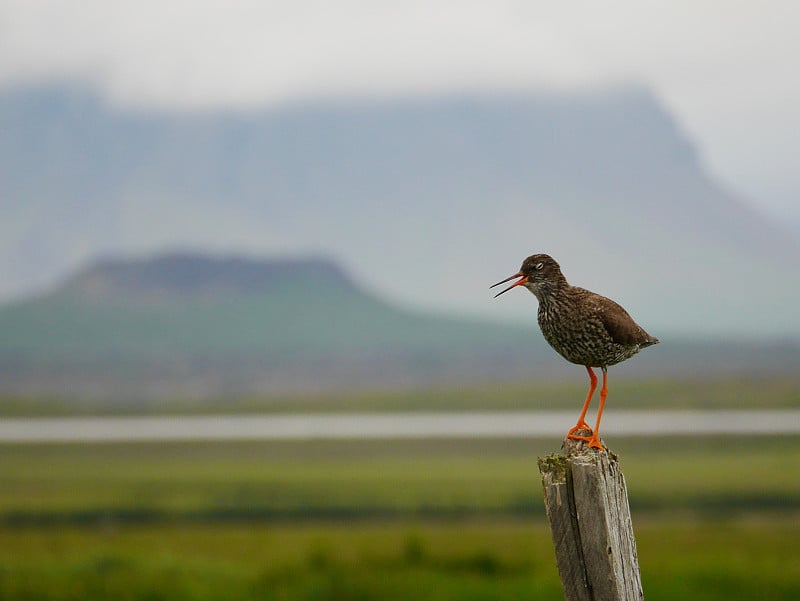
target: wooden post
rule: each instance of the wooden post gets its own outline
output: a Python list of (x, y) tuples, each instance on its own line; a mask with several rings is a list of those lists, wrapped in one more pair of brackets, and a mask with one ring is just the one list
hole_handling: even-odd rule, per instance
[(538, 462), (543, 484), (545, 505), (552, 532), (558, 569), (567, 601), (641, 601), (643, 597), (637, 554), (624, 478), (620, 470), (617, 456), (610, 452), (590, 449), (583, 441), (564, 440), (563, 454), (554, 454), (540, 458)]

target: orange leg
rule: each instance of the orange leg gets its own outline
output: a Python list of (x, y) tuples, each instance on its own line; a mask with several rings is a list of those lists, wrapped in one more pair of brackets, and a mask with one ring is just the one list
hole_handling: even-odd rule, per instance
[(591, 436), (587, 442), (589, 447), (604, 450), (604, 448), (599, 440), (599, 431), (601, 418), (608, 392), (607, 387), (607, 372), (606, 368), (603, 368), (603, 385), (600, 391), (600, 400), (598, 410), (596, 426)]
[(576, 425), (568, 431), (566, 438), (578, 440), (588, 440), (588, 437), (575, 435), (575, 432), (579, 430), (585, 430), (591, 433), (592, 431), (591, 427), (586, 423), (585, 418), (590, 403), (597, 386), (597, 378), (591, 367), (586, 366), (586, 368), (590, 378), (590, 388), (578, 420)]

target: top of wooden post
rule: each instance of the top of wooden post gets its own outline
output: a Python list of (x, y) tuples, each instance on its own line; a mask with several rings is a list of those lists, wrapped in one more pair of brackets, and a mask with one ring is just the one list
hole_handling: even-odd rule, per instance
[(637, 556), (624, 477), (620, 471), (618, 457), (611, 451), (592, 449), (583, 441), (567, 439), (562, 446), (563, 454), (553, 454), (539, 458), (546, 508), (551, 527), (559, 572), (567, 601), (641, 601), (643, 597)]

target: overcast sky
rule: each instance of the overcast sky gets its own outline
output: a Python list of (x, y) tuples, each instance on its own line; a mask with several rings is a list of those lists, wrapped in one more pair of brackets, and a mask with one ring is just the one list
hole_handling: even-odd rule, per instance
[(796, 0), (755, 2), (730, 0), (582, 2), (432, 0), (392, 2), (348, 0), (235, 1), (231, 0), (0, 0), (0, 86), (55, 80), (88, 82), (118, 103), (178, 110), (289, 103), (319, 97), (409, 95), (603, 85), (633, 81), (650, 85), (693, 138), (713, 172), (725, 184), (776, 215), (800, 220), (800, 80), (798, 76), (800, 5)]

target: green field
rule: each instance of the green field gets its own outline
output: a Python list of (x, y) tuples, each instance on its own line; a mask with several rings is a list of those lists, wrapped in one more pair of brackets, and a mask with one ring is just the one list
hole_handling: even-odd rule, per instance
[[(534, 382), (520, 382), (387, 391), (342, 392), (308, 395), (249, 396), (218, 398), (173, 398), (166, 400), (135, 400), (130, 402), (42, 397), (0, 397), (0, 416), (134, 414), (256, 413), (421, 411), (512, 410), (574, 410), (577, 415), (588, 386), (588, 377), (577, 367), (574, 376), (565, 381), (538, 380)], [(800, 407), (800, 377), (792, 375), (727, 374), (714, 377), (647, 379), (624, 377), (610, 379), (609, 406), (630, 409), (687, 409), (739, 409)]]
[[(414, 517), (480, 515), (542, 516), (536, 457), (557, 450), (557, 441), (513, 439), (404, 440), (203, 442), (145, 444), (25, 444), (0, 446), (0, 516), (13, 523), (91, 522), (95, 517), (123, 521), (291, 519), (338, 517)], [(797, 437), (747, 437), (735, 439), (702, 438), (621, 439), (608, 442), (620, 454), (633, 508), (651, 512), (683, 510), (699, 512), (800, 509), (800, 478), (786, 477), (789, 466), (800, 466), (800, 442)]]
[[(0, 600), (191, 600), (373, 601), (549, 600), (563, 598), (543, 509), (536, 458), (558, 450), (558, 439), (426, 439), (63, 444), (0, 444)], [(609, 438), (606, 442), (619, 456), (628, 484), (646, 599), (797, 601), (800, 590), (800, 436)], [(113, 414), (439, 410), (494, 409), (579, 409), (583, 381), (386, 393), (275, 398), (249, 397), (212, 402), (174, 400), (147, 406), (103, 405), (53, 399), (7, 399), (0, 406), (3, 415)], [(729, 377), (710, 381), (615, 381), (610, 403), (625, 408), (784, 408), (800, 406), (798, 379)]]
[[(561, 599), (548, 530), (543, 515), (536, 457), (557, 450), (558, 441), (513, 439), (400, 440), (0, 445), (0, 599), (89, 600), (93, 599), (460, 600)], [(620, 439), (608, 442), (619, 455), (628, 482), (646, 599), (722, 599), (797, 600), (800, 590), (800, 436), (777, 437)]]
[[(0, 599), (98, 600), (102, 599), (193, 600), (443, 600), (550, 600), (562, 598), (546, 524), (536, 520), (482, 520), (433, 523), (425, 521), (391, 522), (224, 525), (190, 524), (134, 527), (106, 525), (84, 528), (3, 530), (0, 557)], [(768, 519), (663, 522), (643, 519), (635, 523), (646, 600), (691, 599), (695, 601), (730, 600), (788, 601), (800, 598), (800, 521)]]

